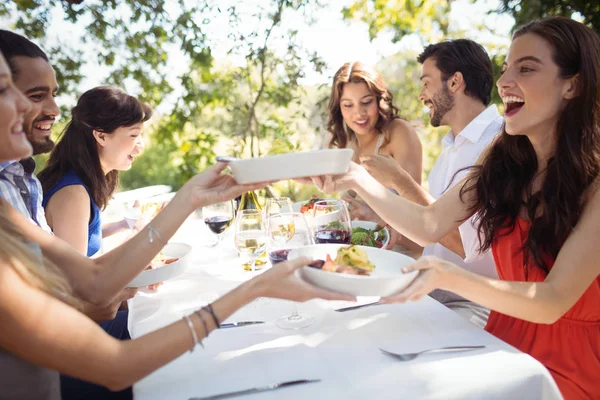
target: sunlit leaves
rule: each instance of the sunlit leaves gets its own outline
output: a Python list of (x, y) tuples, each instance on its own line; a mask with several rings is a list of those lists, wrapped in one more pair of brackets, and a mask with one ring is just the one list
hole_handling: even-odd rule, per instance
[(345, 19), (352, 20), (360, 20), (368, 25), (370, 38), (374, 40), (383, 30), (393, 33), (392, 41), (399, 42), (405, 35), (416, 34), (428, 41), (437, 40), (446, 36), (448, 29), (448, 17), (450, 9), (449, 0), (358, 0), (341, 11)]
[(582, 17), (584, 23), (592, 27), (595, 31), (600, 33), (600, 2), (596, 1), (582, 0), (548, 0), (528, 1), (502, 0), (501, 11), (508, 12), (514, 17), (516, 22), (515, 27), (522, 25), (532, 20), (550, 16)]

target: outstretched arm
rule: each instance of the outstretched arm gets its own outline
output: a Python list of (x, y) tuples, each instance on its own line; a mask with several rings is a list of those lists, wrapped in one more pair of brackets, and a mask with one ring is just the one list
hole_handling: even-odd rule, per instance
[[(591, 285), (599, 285), (597, 280), (600, 273), (600, 249), (596, 240), (600, 236), (600, 191), (596, 191), (586, 206), (577, 225), (562, 247), (550, 272), (543, 282), (522, 282), (504, 281), (484, 277), (463, 269), (449, 262), (432, 257), (424, 257), (408, 268), (420, 270), (420, 274), (410, 286), (399, 294), (383, 300), (389, 302), (400, 302), (420, 299), (434, 289), (439, 288), (451, 291), (474, 302), (507, 315), (532, 322), (550, 324), (562, 317), (580, 298)], [(497, 266), (502, 269), (502, 265)]]
[[(434, 197), (423, 188), (420, 184), (420, 178), (418, 182), (405, 170), (399, 165), (382, 156), (361, 156), (361, 165), (375, 178), (381, 183), (387, 187), (394, 189), (398, 195), (415, 203), (425, 206), (431, 205), (436, 201)], [(465, 252), (458, 227), (442, 238), (439, 242), (447, 248), (465, 259)]]
[(44, 254), (66, 273), (75, 291), (82, 299), (101, 306), (107, 306), (135, 276), (144, 269), (195, 208), (211, 203), (228, 200), (248, 190), (255, 190), (265, 184), (238, 185), (232, 176), (221, 173), (226, 166), (222, 162), (195, 176), (182, 187), (166, 208), (135, 236), (115, 249), (97, 258), (91, 259), (79, 253), (64, 241), (43, 231), (5, 203), (13, 222), (19, 226), (29, 240), (39, 244)]
[(363, 168), (355, 163), (351, 163), (349, 171), (343, 175), (311, 178), (314, 184), (326, 193), (331, 193), (351, 189), (355, 190), (360, 196), (378, 215), (400, 233), (422, 246), (437, 243), (464, 221), (472, 215), (468, 211), (473, 201), (472, 194), (466, 196), (464, 204), (460, 197), (460, 183), (444, 194), (438, 201), (425, 207), (390, 192)]
[[(0, 259), (0, 317), (2, 328), (0, 335), (0, 348), (36, 365), (43, 366), (82, 379), (103, 385), (113, 390), (125, 388), (192, 348), (194, 344), (192, 333), (185, 320), (181, 320), (134, 340), (120, 341), (109, 336), (96, 324), (73, 308), (26, 283), (16, 271), (4, 261)], [(312, 286), (298, 278), (294, 271), (307, 263), (307, 258), (286, 262), (243, 284), (211, 304), (218, 319), (223, 321), (239, 308), (260, 296), (280, 298), (298, 301), (305, 301), (316, 297), (334, 300), (353, 300), (351, 296), (335, 294)], [(208, 328), (206, 332), (198, 314), (189, 315), (198, 339), (206, 337), (216, 326), (210, 314), (200, 311)]]

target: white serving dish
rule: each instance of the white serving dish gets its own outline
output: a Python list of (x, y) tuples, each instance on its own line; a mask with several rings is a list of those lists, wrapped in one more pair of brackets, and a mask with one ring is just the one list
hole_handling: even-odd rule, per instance
[[(377, 225), (375, 222), (369, 221), (355, 220), (351, 221), (352, 228), (360, 227), (361, 228), (372, 230), (376, 229)], [(382, 246), (383, 250), (387, 246), (390, 240), (390, 232), (388, 228), (384, 226), (384, 230), (386, 233), (386, 239), (383, 241)]]
[(238, 183), (243, 184), (271, 181), (322, 175), (332, 175), (345, 173), (348, 169), (353, 153), (353, 149), (326, 149), (312, 151), (291, 153), (246, 159), (236, 159), (229, 161), (229, 165), (235, 178)]
[[(415, 260), (403, 254), (371, 247), (359, 246), (361, 249), (365, 250), (371, 262), (376, 266), (370, 276), (351, 275), (321, 270), (307, 266), (299, 270), (300, 276), (305, 280), (315, 285), (329, 290), (356, 296), (388, 296), (400, 291), (409, 285), (417, 277), (418, 271), (403, 273), (401, 269)], [(288, 255), (288, 259), (294, 259), (302, 256), (306, 256), (312, 259), (320, 259), (325, 260), (328, 254), (335, 260), (338, 248), (345, 245), (333, 244), (318, 244), (292, 250)]]
[(166, 256), (172, 258), (179, 258), (178, 261), (153, 269), (144, 270), (127, 285), (127, 287), (143, 287), (168, 280), (182, 273), (187, 267), (190, 252), (192, 248), (188, 245), (183, 243), (167, 243), (161, 251)]

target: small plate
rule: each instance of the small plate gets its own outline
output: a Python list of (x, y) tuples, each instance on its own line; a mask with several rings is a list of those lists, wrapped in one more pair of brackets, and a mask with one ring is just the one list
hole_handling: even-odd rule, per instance
[(345, 173), (348, 169), (351, 158), (353, 154), (353, 149), (326, 149), (313, 151), (300, 152), (245, 159), (235, 159), (229, 162), (233, 175), (238, 183), (243, 184), (271, 181), (322, 175), (333, 175)]
[(192, 248), (188, 245), (183, 243), (167, 243), (161, 251), (166, 256), (172, 258), (179, 258), (179, 260), (169, 264), (153, 269), (144, 270), (127, 285), (127, 287), (143, 287), (168, 280), (182, 273), (187, 267), (190, 252)]
[[(326, 289), (356, 296), (388, 296), (398, 292), (405, 288), (416, 278), (418, 271), (406, 273), (401, 272), (401, 268), (415, 261), (414, 259), (399, 253), (384, 250), (372, 247), (358, 246), (366, 252), (371, 262), (376, 266), (370, 276), (351, 275), (321, 270), (307, 266), (300, 269), (300, 276), (308, 282)], [(328, 254), (335, 260), (338, 248), (345, 245), (333, 244), (318, 244), (292, 250), (289, 254), (287, 259), (292, 259), (304, 256), (314, 259), (325, 259)]]
[[(352, 221), (351, 222), (352, 228), (360, 227), (361, 228), (372, 230), (376, 229), (377, 225), (376, 223), (371, 221), (366, 221), (354, 220)], [(387, 227), (383, 227), (386, 234), (386, 239), (383, 241), (381, 249), (385, 249), (390, 240), (390, 232)]]

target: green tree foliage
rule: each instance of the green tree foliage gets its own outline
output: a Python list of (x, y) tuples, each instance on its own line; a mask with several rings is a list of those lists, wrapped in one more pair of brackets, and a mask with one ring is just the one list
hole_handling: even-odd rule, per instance
[[(128, 188), (139, 184), (164, 183), (177, 187), (200, 169), (213, 162), (216, 151), (238, 155), (259, 155), (265, 152), (281, 152), (304, 147), (293, 138), (304, 115), (300, 108), (304, 94), (299, 83), (307, 66), (320, 72), (325, 65), (318, 56), (299, 45), (296, 31), (287, 29), (283, 23), (288, 15), (302, 15), (307, 19), (313, 16), (320, 6), (318, 0), (269, 0), (254, 4), (235, 3), (224, 9), (218, 1), (160, 0), (15, 0), (0, 4), (0, 19), (11, 21), (11, 28), (40, 43), (49, 56), (56, 71), (62, 94), (76, 96), (84, 89), (79, 86), (86, 75), (86, 65), (97, 64), (107, 73), (106, 84), (131, 88), (130, 92), (160, 111), (151, 126), (146, 129), (149, 144), (145, 155), (138, 159), (130, 172), (123, 174), (123, 187)], [(226, 25), (228, 41), (227, 54), (245, 61), (242, 66), (224, 65), (213, 58), (214, 48), (224, 46), (210, 35), (211, 31), (222, 29)], [(48, 40), (48, 27), (57, 21), (86, 33), (74, 45), (68, 40)], [(174, 79), (170, 70), (174, 62), (186, 63), (185, 72)]]
[(596, 1), (582, 0), (537, 0), (529, 1), (507, 0), (502, 0), (500, 11), (509, 13), (515, 18), (515, 28), (535, 19), (543, 18), (549, 16), (563, 16), (570, 17), (579, 16), (583, 17), (583, 22), (593, 28), (596, 32), (600, 33), (600, 2)]
[(360, 20), (368, 24), (370, 38), (374, 39), (384, 30), (393, 32), (392, 42), (397, 42), (407, 35), (416, 34), (427, 41), (435, 40), (447, 35), (448, 31), (450, 5), (448, 0), (359, 0), (347, 7), (342, 10), (344, 18), (349, 19)]

